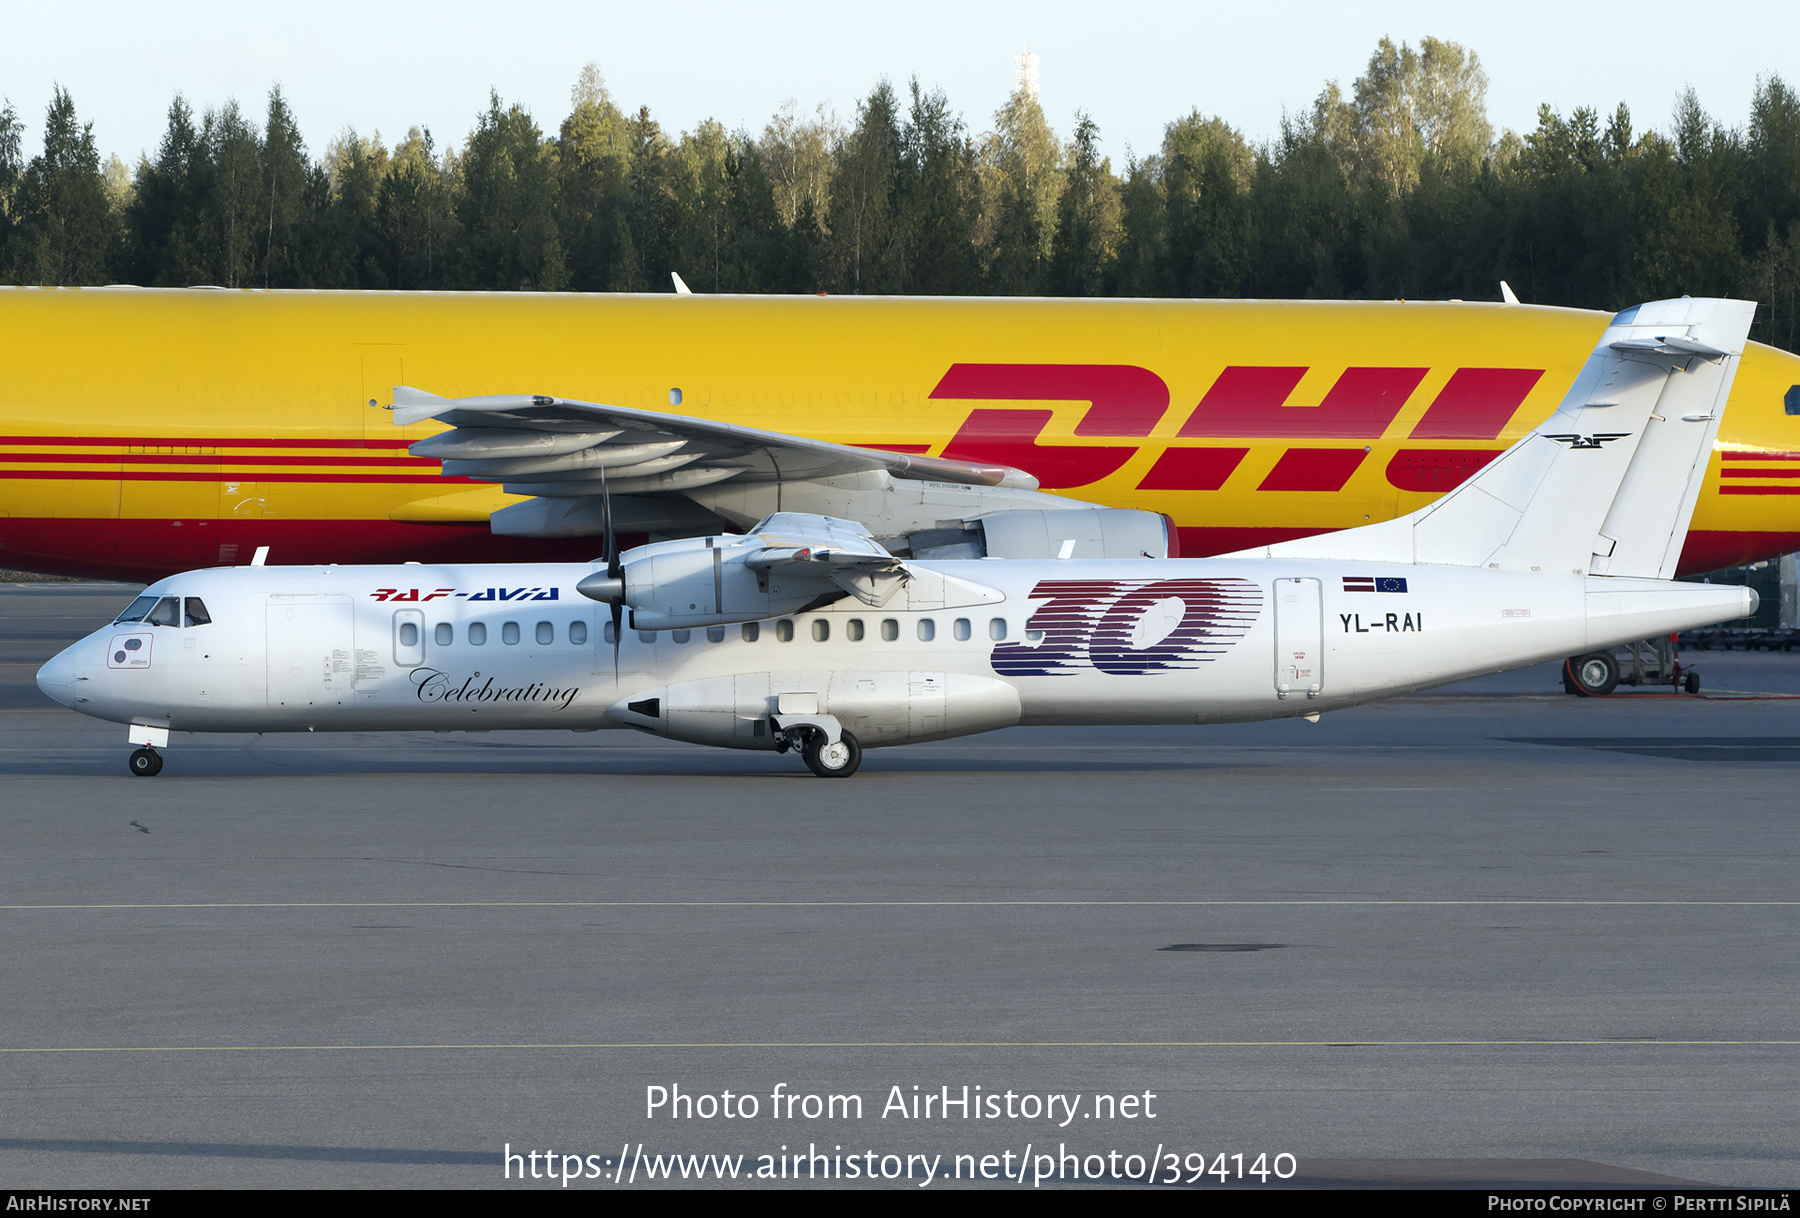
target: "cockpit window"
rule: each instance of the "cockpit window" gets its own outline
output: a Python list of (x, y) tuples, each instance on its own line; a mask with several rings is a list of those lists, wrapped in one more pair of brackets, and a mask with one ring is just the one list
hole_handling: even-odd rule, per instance
[(160, 599), (145, 619), (148, 624), (156, 626), (178, 626), (180, 619), (180, 603), (177, 597), (165, 597)]
[(185, 626), (192, 627), (210, 624), (212, 620), (201, 598), (189, 597), (185, 599)]
[(130, 604), (115, 620), (115, 624), (141, 621), (158, 599), (153, 596), (140, 596), (133, 600)]

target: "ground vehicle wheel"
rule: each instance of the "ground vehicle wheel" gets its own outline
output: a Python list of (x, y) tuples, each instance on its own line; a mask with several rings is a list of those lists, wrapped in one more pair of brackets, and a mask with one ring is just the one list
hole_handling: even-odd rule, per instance
[(1700, 683), (1698, 673), (1691, 671), (1685, 675), (1684, 686), (1685, 692), (1691, 695), (1699, 693), (1700, 687)]
[(1617, 662), (1610, 652), (1597, 652), (1586, 655), (1570, 658), (1565, 664), (1565, 670), (1577, 693), (1582, 696), (1595, 697), (1610, 694), (1616, 687), (1619, 681), (1619, 670)]
[(162, 770), (163, 760), (157, 752), (148, 748), (139, 748), (129, 756), (128, 767), (133, 775), (147, 777), (156, 776)]
[(803, 759), (815, 775), (828, 778), (850, 777), (859, 769), (862, 757), (862, 749), (855, 737), (848, 732), (842, 732), (838, 744), (827, 744), (825, 734), (819, 731), (813, 731), (803, 749)]

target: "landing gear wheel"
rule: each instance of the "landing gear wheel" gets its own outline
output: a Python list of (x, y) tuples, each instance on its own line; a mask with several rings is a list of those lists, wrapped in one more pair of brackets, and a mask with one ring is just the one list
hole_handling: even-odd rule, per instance
[(134, 776), (153, 777), (160, 773), (163, 766), (163, 760), (157, 752), (146, 747), (135, 750), (129, 757), (128, 768)]
[(802, 754), (806, 763), (815, 775), (825, 778), (844, 778), (854, 775), (859, 768), (862, 758), (862, 748), (854, 736), (848, 732), (842, 732), (838, 744), (827, 744), (824, 732), (814, 731), (810, 735)]
[(1686, 674), (1683, 687), (1686, 693), (1692, 695), (1698, 694), (1700, 690), (1700, 681), (1697, 671), (1691, 671)]
[(1573, 657), (1565, 661), (1565, 676), (1575, 693), (1584, 697), (1597, 697), (1611, 694), (1619, 682), (1619, 670), (1617, 662), (1610, 652), (1597, 652), (1582, 656)]

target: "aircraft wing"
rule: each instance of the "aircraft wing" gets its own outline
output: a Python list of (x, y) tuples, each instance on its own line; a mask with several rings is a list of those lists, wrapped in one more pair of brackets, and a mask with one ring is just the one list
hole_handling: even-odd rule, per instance
[(1034, 491), (1038, 480), (1019, 469), (841, 445), (711, 420), (541, 395), (504, 395), (451, 399), (406, 386), (394, 387), (394, 420), (399, 426), (435, 418), (453, 429), (410, 445), (412, 455), (442, 460), (445, 474), (503, 484), (507, 493), (552, 498), (583, 498), (608, 492), (625, 495), (688, 491), (722, 482), (763, 483), (822, 478), (878, 470), (900, 479)]

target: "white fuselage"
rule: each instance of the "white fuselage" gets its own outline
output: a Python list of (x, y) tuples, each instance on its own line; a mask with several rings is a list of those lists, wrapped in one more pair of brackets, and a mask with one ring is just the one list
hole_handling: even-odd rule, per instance
[(593, 565), (414, 565), (370, 567), (240, 567), (191, 572), (152, 584), (144, 597), (202, 600), (207, 624), (119, 622), (76, 643), (43, 666), (38, 683), (54, 699), (93, 717), (181, 732), (635, 728), (723, 747), (772, 748), (771, 715), (830, 714), (869, 748), (1023, 724), (1217, 723), (1309, 714), (1745, 615), (1754, 595), (1736, 587), (1433, 566), (1297, 559), (1222, 558), (1201, 560), (910, 562), (907, 584), (878, 610), (847, 597), (823, 608), (753, 623), (640, 633), (627, 624), (616, 651), (608, 636), (611, 609), (575, 592)]

